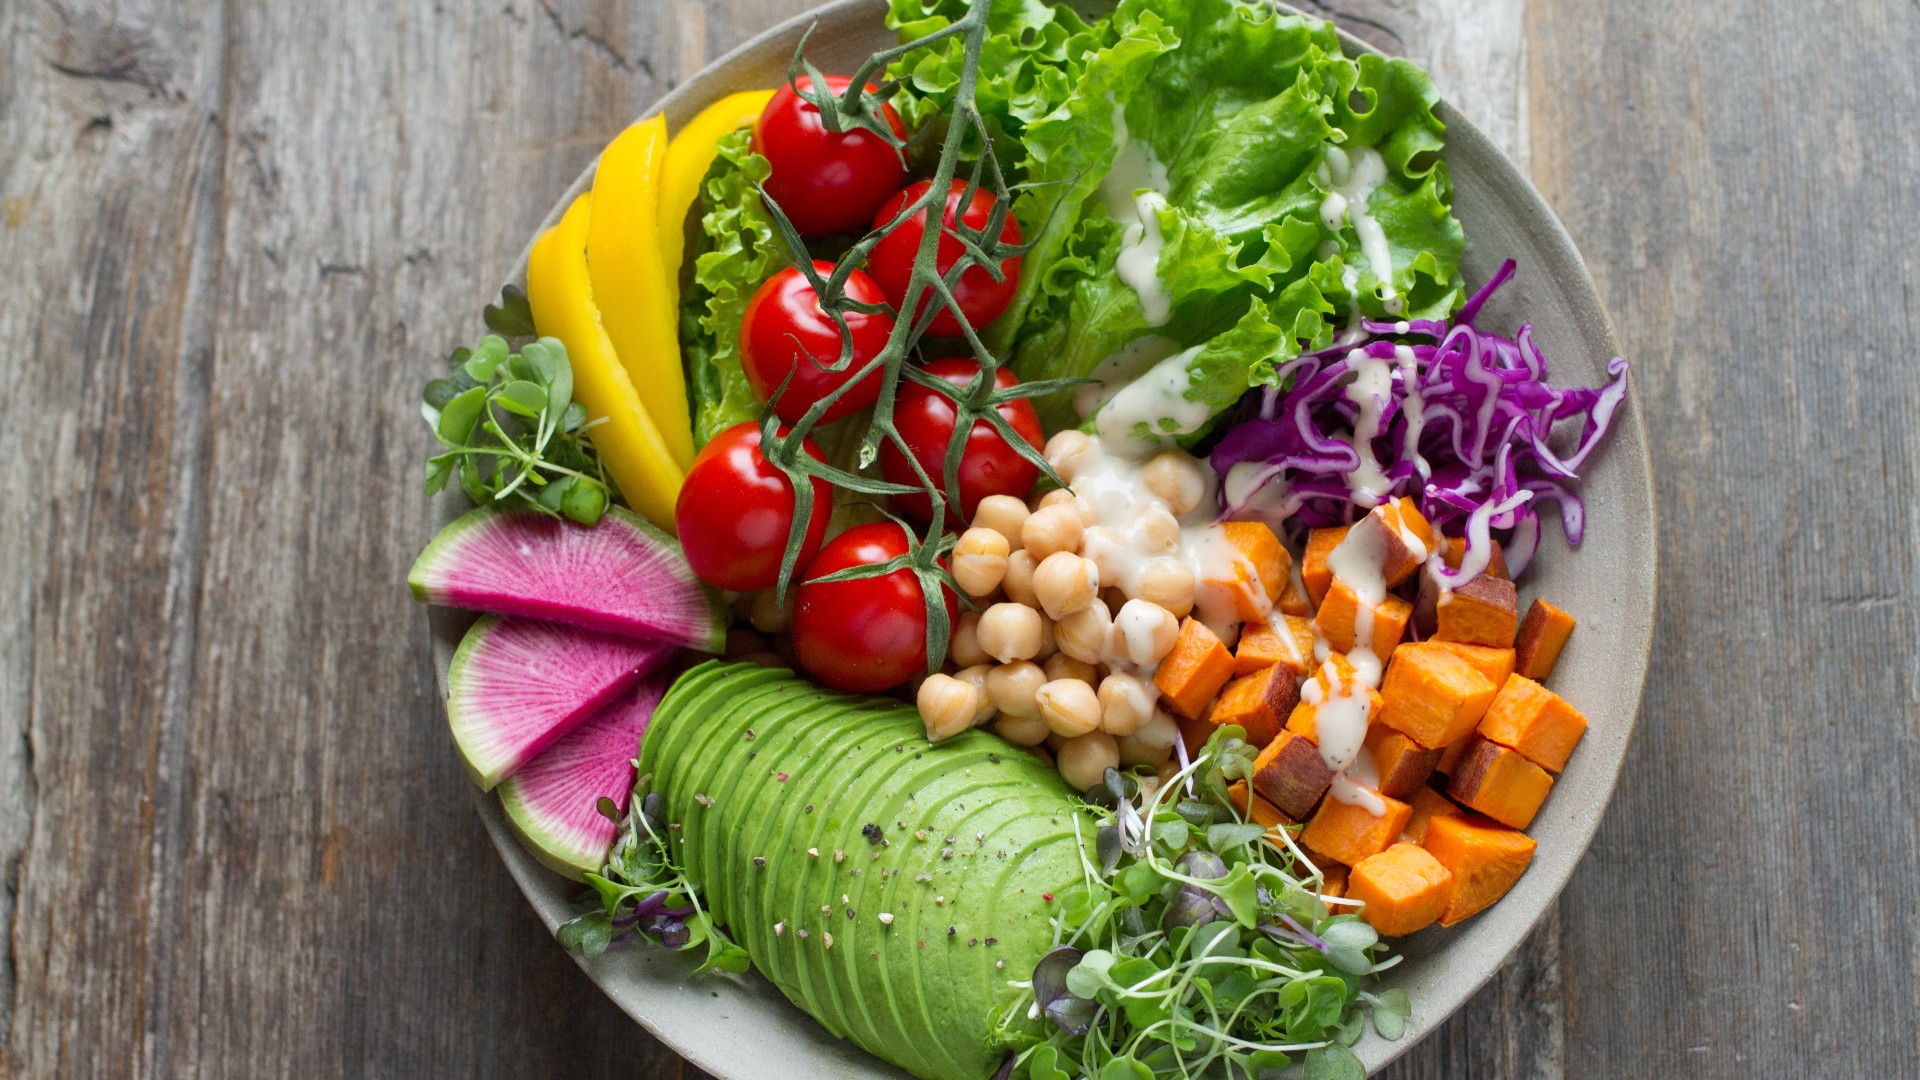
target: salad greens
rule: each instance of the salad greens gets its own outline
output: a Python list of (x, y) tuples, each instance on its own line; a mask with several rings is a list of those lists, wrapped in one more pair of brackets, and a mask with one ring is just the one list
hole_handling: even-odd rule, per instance
[(1083, 881), (1058, 896), (1057, 947), (1038, 964), (1029, 987), (1034, 1008), (1052, 1023), (1047, 1040), (1022, 1052), (1014, 1071), (1035, 1080), (1126, 1077), (1256, 1076), (1303, 1053), (1308, 1076), (1363, 1076), (1351, 1047), (1369, 1016), (1381, 1037), (1399, 1038), (1410, 1007), (1404, 992), (1367, 990), (1367, 977), (1394, 965), (1375, 931), (1355, 915), (1331, 911), (1318, 893), (1321, 875), (1283, 834), (1244, 820), (1231, 803), (1227, 785), (1251, 778), (1254, 754), (1238, 726), (1221, 727), (1202, 754), (1163, 784), (1144, 787), (1133, 776), (1108, 770), (1104, 788), (1088, 795), (1100, 812), (1082, 843)]
[[(989, 343), (1013, 350), (1012, 368), (1025, 379), (1084, 377), (1137, 339), (1156, 334), (1188, 348), (1237, 325), (1254, 303), (1284, 335), (1270, 361), (1251, 367), (1241, 388), (1272, 382), (1275, 364), (1326, 342), (1351, 312), (1407, 319), (1444, 316), (1460, 302), (1462, 233), (1450, 210), (1451, 180), (1438, 155), (1444, 128), (1432, 111), (1439, 97), (1424, 73), (1405, 60), (1344, 56), (1331, 25), (1232, 0), (1125, 0), (1110, 18), (1089, 24), (1062, 6), (996, 0), (977, 102), (1018, 147), (1010, 174), (1020, 188), (1014, 211), (1033, 246), (1014, 306), (989, 332)], [(1127, 232), (1109, 207), (1123, 207), (1132, 192), (1101, 189), (1138, 179), (1165, 195), (1155, 220), (1164, 243), (1154, 267), (1172, 308), (1155, 320), (1117, 265)], [(1364, 148), (1378, 152), (1385, 173), (1358, 209), (1379, 225), (1392, 266), (1384, 281), (1367, 256), (1353, 220), (1321, 220), (1342, 168), (1329, 160)], [(932, 108), (951, 93), (959, 50), (950, 42), (896, 66), (896, 74)], [(924, 36), (965, 12), (966, 0), (894, 0), (888, 19), (905, 40)], [(1042, 419), (1053, 426), (1076, 420), (1065, 393), (1046, 400)], [(1223, 386), (1206, 397), (1228, 399)]]
[[(563, 343), (549, 336), (532, 341), (533, 323), (525, 294), (509, 286), (498, 305), (489, 305), (483, 314), (492, 332), (472, 347), (455, 348), (449, 359), (452, 372), (425, 385), (421, 413), (444, 450), (427, 461), (425, 487), (427, 495), (438, 494), (456, 477), (476, 507), (512, 500), (589, 526), (599, 520), (615, 493), (590, 439), (586, 408), (572, 397), (573, 375)], [(508, 338), (524, 341), (516, 351)]]
[(740, 332), (745, 309), (757, 286), (785, 265), (772, 218), (761, 198), (759, 186), (770, 174), (768, 160), (752, 151), (751, 129), (743, 128), (724, 136), (717, 145), (716, 157), (703, 184), (698, 233), (687, 264), (692, 267), (690, 287), (683, 289), (680, 314), (682, 346), (687, 372), (696, 447), (737, 423), (757, 418), (762, 408), (742, 370)]

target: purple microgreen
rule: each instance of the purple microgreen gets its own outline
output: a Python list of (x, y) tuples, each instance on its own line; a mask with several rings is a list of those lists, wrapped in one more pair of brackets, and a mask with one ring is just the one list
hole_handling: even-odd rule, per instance
[(1068, 1034), (1083, 1035), (1088, 1031), (1096, 1008), (1096, 1002), (1071, 993), (1067, 984), (1068, 973), (1079, 964), (1084, 954), (1082, 950), (1068, 946), (1059, 946), (1047, 953), (1037, 964), (1033, 974), (1032, 986), (1036, 1001), (1043, 1015)]

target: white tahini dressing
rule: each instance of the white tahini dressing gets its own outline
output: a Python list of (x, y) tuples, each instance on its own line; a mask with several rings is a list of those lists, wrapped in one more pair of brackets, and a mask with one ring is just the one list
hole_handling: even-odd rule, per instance
[(1369, 211), (1370, 198), (1387, 177), (1386, 165), (1378, 151), (1370, 147), (1357, 148), (1350, 153), (1338, 146), (1329, 146), (1318, 170), (1318, 178), (1328, 191), (1320, 206), (1321, 222), (1329, 232), (1339, 232), (1344, 222), (1350, 222), (1370, 268), (1381, 283), (1381, 297), (1388, 312), (1401, 311), (1402, 302), (1393, 289), (1391, 250), (1382, 227)]
[(1141, 458), (1165, 447), (1174, 437), (1198, 431), (1213, 414), (1208, 402), (1189, 399), (1191, 384), (1188, 369), (1191, 359), (1203, 346), (1196, 346), (1162, 360), (1114, 394), (1094, 417), (1095, 430), (1110, 451)]
[(1116, 145), (1115, 159), (1098, 191), (1111, 216), (1124, 226), (1121, 248), (1116, 261), (1116, 275), (1137, 294), (1148, 326), (1165, 325), (1171, 315), (1172, 297), (1159, 278), (1157, 268), (1164, 244), (1158, 214), (1167, 206), (1168, 176), (1166, 166), (1155, 158), (1147, 144), (1131, 141), (1121, 105), (1113, 103), (1113, 123)]
[(1180, 342), (1162, 335), (1147, 335), (1135, 339), (1099, 363), (1089, 376), (1091, 381), (1075, 389), (1074, 407), (1083, 420), (1091, 416), (1109, 401), (1119, 389), (1130, 384), (1161, 361), (1181, 351)]
[[(1322, 760), (1336, 775), (1329, 795), (1342, 803), (1361, 806), (1376, 817), (1385, 814), (1386, 807), (1377, 791), (1378, 772), (1363, 747), (1371, 707), (1368, 691), (1379, 688), (1384, 667), (1374, 648), (1374, 608), (1385, 600), (1388, 590), (1382, 569), (1386, 555), (1383, 536), (1376, 530), (1356, 528), (1328, 556), (1328, 570), (1352, 589), (1358, 601), (1354, 630), (1354, 648), (1346, 655), (1352, 669), (1351, 679), (1331, 657), (1326, 641), (1316, 633), (1316, 656), (1322, 661), (1319, 676), (1303, 685), (1301, 699), (1315, 705), (1315, 730)], [(1403, 528), (1402, 539), (1419, 540)]]
[(1348, 363), (1356, 374), (1343, 393), (1358, 409), (1350, 442), (1359, 459), (1356, 467), (1346, 475), (1345, 480), (1353, 503), (1370, 508), (1383, 502), (1390, 483), (1379, 461), (1372, 442), (1381, 434), (1384, 409), (1392, 394), (1392, 370), (1386, 361), (1369, 356), (1357, 348), (1348, 355)]

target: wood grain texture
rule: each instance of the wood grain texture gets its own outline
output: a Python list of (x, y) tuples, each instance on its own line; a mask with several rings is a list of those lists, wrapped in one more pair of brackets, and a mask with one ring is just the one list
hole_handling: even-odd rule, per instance
[[(13, 278), (0, 297), (0, 382), (16, 422), (0, 426), (0, 907), (8, 929), (0, 973), (0, 1059), (9, 1075), (78, 1077), (449, 1076), (679, 1077), (683, 1066), (602, 998), (540, 927), (492, 855), (436, 716), (423, 626), (399, 579), (428, 530), (414, 396), (425, 371), (458, 339), (553, 197), (643, 103), (805, 0), (348, 0), (332, 5), (16, 0), (0, 7), (0, 260)], [(1660, 640), (1639, 738), (1608, 821), (1556, 913), (1461, 1015), (1391, 1070), (1392, 1077), (1920, 1076), (1920, 794), (1920, 613), (1916, 613), (1920, 267), (1907, 237), (1920, 215), (1920, 7), (1892, 0), (1683, 8), (1637, 0), (1333, 0), (1318, 7), (1365, 38), (1431, 65), (1444, 91), (1533, 170), (1590, 261), (1636, 369), (1660, 471), (1664, 566)]]

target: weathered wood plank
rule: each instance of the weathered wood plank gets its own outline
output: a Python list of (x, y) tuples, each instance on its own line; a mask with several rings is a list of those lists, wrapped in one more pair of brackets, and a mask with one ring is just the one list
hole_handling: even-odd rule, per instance
[(1534, 0), (1529, 26), (1534, 171), (1593, 266), (1646, 402), (1663, 516), (1661, 622), (1641, 725), (1608, 819), (1563, 902), (1562, 939), (1569, 1071), (1582, 1075), (1913, 1076), (1920, 1056), (1914, 1017), (1920, 1004), (1920, 842), (1920, 703), (1916, 493), (1920, 268), (1912, 252), (1920, 152), (1911, 118), (1920, 114), (1920, 8), (1909, 2), (1701, 5)]

